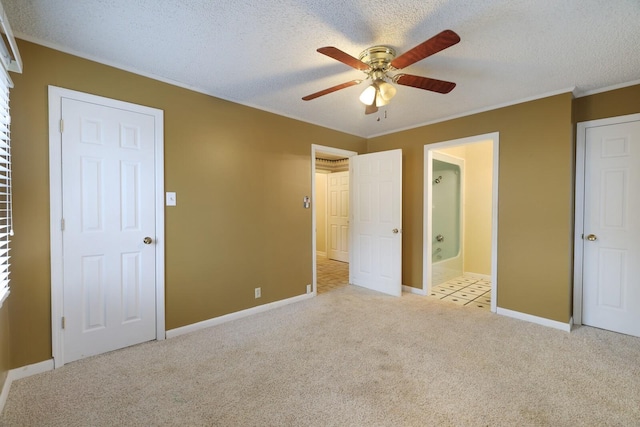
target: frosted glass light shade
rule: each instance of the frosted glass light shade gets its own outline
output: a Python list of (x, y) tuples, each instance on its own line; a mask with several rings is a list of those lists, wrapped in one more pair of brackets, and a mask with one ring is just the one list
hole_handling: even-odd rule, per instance
[(379, 91), (379, 97), (381, 97), (385, 102), (386, 100), (385, 105), (394, 97), (397, 91), (397, 90), (394, 86), (389, 83), (382, 81), (377, 83), (377, 84)]
[(376, 97), (376, 101), (375, 103), (376, 107), (380, 107), (388, 104), (389, 102), (390, 101), (386, 100), (381, 96), (379, 90)]
[(375, 86), (371, 85), (366, 88), (362, 93), (359, 98), (362, 103), (366, 105), (372, 105), (376, 97), (377, 91)]

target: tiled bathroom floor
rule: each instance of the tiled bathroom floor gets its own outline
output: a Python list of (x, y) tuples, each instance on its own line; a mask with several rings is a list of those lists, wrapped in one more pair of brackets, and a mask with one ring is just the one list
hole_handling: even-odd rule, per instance
[(490, 310), (491, 306), (491, 282), (487, 280), (470, 277), (466, 276), (462, 276), (448, 281), (437, 286), (432, 289), (430, 296), (438, 298), (442, 300), (452, 302), (464, 306), (474, 307), (486, 310)]

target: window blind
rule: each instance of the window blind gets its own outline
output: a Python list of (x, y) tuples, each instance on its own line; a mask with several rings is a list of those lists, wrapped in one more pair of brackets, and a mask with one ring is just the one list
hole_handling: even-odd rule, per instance
[(9, 292), (10, 243), (13, 234), (12, 223), (11, 147), (10, 140), (9, 89), (11, 85), (11, 81), (8, 75), (4, 69), (0, 66), (0, 306)]

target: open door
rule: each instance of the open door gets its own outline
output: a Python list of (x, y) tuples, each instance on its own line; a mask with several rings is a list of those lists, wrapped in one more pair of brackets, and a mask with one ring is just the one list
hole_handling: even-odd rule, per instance
[(351, 188), (351, 227), (352, 243), (350, 253), (350, 283), (377, 291), (396, 296), (400, 296), (402, 292), (401, 274), (402, 254), (402, 151), (398, 149), (382, 152), (355, 156), (350, 158)]

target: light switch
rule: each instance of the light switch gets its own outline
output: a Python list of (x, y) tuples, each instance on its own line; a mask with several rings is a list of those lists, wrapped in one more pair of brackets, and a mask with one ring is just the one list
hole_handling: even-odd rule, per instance
[(174, 192), (167, 192), (166, 195), (166, 206), (176, 206), (177, 202), (176, 197), (176, 193)]

